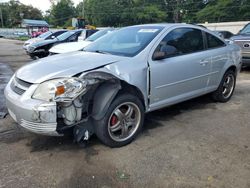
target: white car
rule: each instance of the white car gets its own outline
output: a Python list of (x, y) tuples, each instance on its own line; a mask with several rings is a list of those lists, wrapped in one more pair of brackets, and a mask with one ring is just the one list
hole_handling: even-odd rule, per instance
[(111, 32), (115, 30), (112, 28), (110, 28), (108, 29), (101, 30), (95, 33), (86, 39), (87, 40), (75, 42), (65, 43), (59, 44), (53, 47), (49, 50), (51, 56), (52, 55), (65, 53), (77, 51), (81, 50), (94, 41)]

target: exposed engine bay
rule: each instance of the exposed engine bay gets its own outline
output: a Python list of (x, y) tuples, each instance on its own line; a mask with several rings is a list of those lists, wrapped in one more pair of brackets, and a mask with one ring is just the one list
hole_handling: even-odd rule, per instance
[(67, 97), (63, 98), (55, 98), (57, 106), (57, 112), (58, 132), (62, 134), (64, 130), (74, 127), (74, 134), (76, 142), (81, 143), (88, 140), (94, 132), (94, 127), (92, 121), (92, 119), (98, 120), (104, 116), (107, 109), (109, 105), (118, 92), (121, 88), (120, 80), (113, 76), (107, 73), (99, 72), (92, 72), (78, 78), (83, 82), (84, 87), (79, 91), (79, 95), (75, 98), (71, 99)]

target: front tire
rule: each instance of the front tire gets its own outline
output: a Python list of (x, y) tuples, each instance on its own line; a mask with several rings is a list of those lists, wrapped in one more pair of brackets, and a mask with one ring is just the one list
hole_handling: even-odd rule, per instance
[(235, 88), (236, 80), (236, 75), (234, 71), (230, 70), (228, 70), (224, 75), (220, 84), (218, 88), (215, 92), (212, 93), (212, 98), (217, 102), (222, 102), (224, 103), (229, 101), (233, 94)]
[(120, 147), (129, 144), (140, 132), (143, 125), (144, 119), (144, 108), (142, 103), (139, 98), (135, 96), (130, 94), (125, 93), (119, 95), (114, 99), (106, 113), (104, 117), (100, 120), (94, 122), (95, 128), (95, 132), (98, 138), (106, 145), (110, 147)]

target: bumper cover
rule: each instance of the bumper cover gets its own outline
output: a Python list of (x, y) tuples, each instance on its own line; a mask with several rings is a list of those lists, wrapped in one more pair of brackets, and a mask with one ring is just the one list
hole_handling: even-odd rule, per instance
[(32, 132), (39, 134), (54, 136), (61, 136), (57, 131), (57, 112), (56, 103), (52, 102), (48, 103), (40, 100), (32, 99), (31, 97), (33, 93), (37, 86), (38, 85), (33, 85), (22, 95), (16, 94), (10, 87), (11, 80), (6, 87), (4, 93), (5, 93), (6, 103), (9, 113), (14, 120), (22, 127)]
[(245, 66), (250, 66), (250, 57), (244, 57), (243, 55), (242, 60), (242, 65)]

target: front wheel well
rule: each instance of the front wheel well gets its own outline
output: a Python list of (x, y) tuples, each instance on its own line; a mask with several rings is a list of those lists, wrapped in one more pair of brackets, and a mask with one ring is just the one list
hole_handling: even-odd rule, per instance
[(118, 94), (123, 93), (129, 93), (134, 95), (138, 97), (141, 102), (142, 102), (144, 109), (145, 111), (145, 102), (144, 97), (141, 91), (135, 86), (131, 85), (126, 82), (121, 80), (121, 89), (118, 93)]

